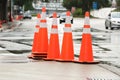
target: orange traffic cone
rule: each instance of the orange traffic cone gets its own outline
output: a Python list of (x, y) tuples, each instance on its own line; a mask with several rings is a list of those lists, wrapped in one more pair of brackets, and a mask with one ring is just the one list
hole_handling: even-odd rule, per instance
[(62, 49), (60, 57), (60, 59), (56, 61), (63, 61), (67, 62), (75, 60), (74, 59), (74, 53), (73, 44), (72, 33), (71, 24), (70, 15), (70, 11), (67, 11), (66, 14), (66, 21), (64, 31), (63, 40), (62, 45)]
[(48, 36), (47, 25), (46, 21), (47, 23), (46, 18), (46, 8), (44, 7), (43, 6), (42, 11), (40, 23), (39, 36), (39, 37), (38, 41), (39, 39), (38, 44), (38, 53), (34, 53), (34, 58), (39, 59), (46, 58), (47, 57), (48, 45)]
[(75, 62), (84, 63), (99, 63), (96, 61), (94, 61), (92, 47), (92, 37), (90, 33), (90, 29), (89, 16), (89, 12), (86, 12), (85, 15), (85, 22), (82, 36), (82, 39), (80, 52), (79, 61), (75, 61)]
[(37, 19), (36, 32), (34, 34), (34, 38), (32, 48), (32, 54), (31, 54), (27, 57), (32, 58), (34, 57), (33, 53), (38, 53), (38, 42), (39, 34), (40, 22), (41, 15), (38, 13), (37, 15)]
[(59, 58), (60, 54), (59, 42), (58, 33), (57, 19), (57, 14), (55, 11), (53, 14), (53, 20), (51, 32), (50, 38), (50, 42), (48, 47), (48, 51), (47, 58), (43, 59), (46, 60), (54, 60)]

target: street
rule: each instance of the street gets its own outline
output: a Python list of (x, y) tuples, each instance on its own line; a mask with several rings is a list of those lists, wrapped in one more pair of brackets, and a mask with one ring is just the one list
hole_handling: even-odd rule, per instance
[[(0, 68), (0, 79), (3, 80), (17, 80), (15, 79), (20, 80), (25, 80), (27, 79), (32, 80), (36, 79), (34, 80), (62, 80), (60, 79), (65, 80), (120, 80), (120, 76), (117, 75), (106, 69), (105, 69), (102, 67), (98, 65), (87, 65), (72, 63), (64, 63), (51, 61), (51, 62), (40, 61), (38, 62), (20, 63), (14, 63), (10, 64), (12, 63), (0, 64), (0, 66), (3, 68)], [(9, 66), (9, 68), (7, 67), (5, 66)]]
[[(18, 25), (10, 29), (7, 29), (1, 32), (0, 33), (0, 66), (3, 68), (0, 68), (0, 79), (3, 80), (8, 80), (8, 78), (12, 80), (16, 80), (16, 78), (18, 78), (17, 80), (27, 80), (25, 79), (34, 80), (32, 79), (41, 80), (62, 80), (60, 79), (67, 80), (120, 80), (120, 50), (119, 52), (120, 46), (120, 31), (119, 29), (109, 30), (111, 29), (106, 30), (105, 27), (104, 22), (105, 24), (105, 19), (101, 19), (93, 18), (90, 19), (91, 32), (92, 36), (92, 42), (94, 59), (100, 61), (101, 63), (97, 65), (85, 65), (73, 63), (67, 63), (51, 62), (39, 61), (35, 62), (28, 59), (27, 58), (28, 55), (31, 54), (32, 45), (34, 33), (34, 32), (38, 30), (35, 28), (37, 21), (36, 17), (33, 17), (32, 20), (27, 19), (25, 20), (15, 22), (18, 24)], [(73, 21), (72, 29), (74, 45), (74, 50), (75, 56), (79, 56), (80, 52), (80, 48), (82, 36), (81, 37), (84, 23), (84, 18), (74, 18), (74, 23)], [(60, 45), (60, 49), (62, 44), (63, 30), (64, 24), (65, 23), (59, 24), (59, 18), (58, 20), (58, 26)], [(48, 32), (49, 36), (51, 30), (52, 18), (47, 18)], [(19, 63), (20, 61), (24, 63), (18, 64), (17, 65), (17, 59)], [(9, 65), (9, 69), (5, 67)], [(17, 57), (22, 56), (24, 57), (19, 58)], [(50, 69), (47, 67), (50, 66)], [(15, 63), (12, 62), (16, 61)], [(4, 77), (7, 76), (7, 78)], [(8, 57), (10, 58), (5, 58)], [(59, 68), (60, 70), (57, 69)]]

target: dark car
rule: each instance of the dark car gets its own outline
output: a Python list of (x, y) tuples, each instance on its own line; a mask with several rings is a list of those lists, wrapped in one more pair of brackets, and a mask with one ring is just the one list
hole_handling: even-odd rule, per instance
[[(59, 21), (60, 21), (60, 25), (63, 21), (64, 23), (66, 19), (66, 12), (62, 13), (61, 13)], [(73, 17), (71, 13), (70, 17), (72, 25), (73, 23)]]

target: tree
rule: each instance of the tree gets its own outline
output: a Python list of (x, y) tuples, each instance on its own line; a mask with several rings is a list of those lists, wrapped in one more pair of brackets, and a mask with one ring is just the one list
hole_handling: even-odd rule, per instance
[(24, 6), (25, 8), (25, 10), (33, 9), (32, 4), (33, 0), (14, 0), (14, 5)]
[(120, 0), (117, 0), (117, 6), (120, 7)]
[(32, 4), (33, 0), (23, 0), (21, 1), (25, 1), (24, 4), (25, 10), (33, 10), (33, 8)]
[(42, 2), (49, 2), (49, 0), (42, 0)]
[(67, 8), (69, 11), (72, 7), (76, 7), (77, 8), (81, 6), (82, 4), (82, 0), (63, 0), (63, 6)]
[(7, 20), (7, 5), (6, 5), (8, 1), (6, 0), (0, 0), (0, 21), (3, 20)]
[(92, 6), (93, 2), (97, 2), (98, 4), (97, 8), (98, 6), (98, 8), (105, 7), (109, 5), (109, 0), (63, 0), (63, 6), (70, 10), (72, 7), (81, 8), (82, 8), (83, 15), (86, 11), (90, 11), (92, 8)]

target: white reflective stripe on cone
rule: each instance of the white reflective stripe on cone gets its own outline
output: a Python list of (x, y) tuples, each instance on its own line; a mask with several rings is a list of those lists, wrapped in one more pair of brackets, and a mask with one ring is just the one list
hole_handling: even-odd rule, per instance
[(52, 24), (55, 25), (57, 25), (57, 18), (53, 18)]
[(64, 27), (63, 30), (64, 28), (64, 32), (72, 32), (72, 29), (69, 27)]
[(89, 17), (85, 17), (84, 24), (85, 25), (89, 25), (90, 23)]
[(47, 24), (45, 23), (40, 23), (40, 27), (43, 28), (47, 28)]
[(40, 25), (40, 19), (37, 19), (37, 25)]
[(35, 32), (39, 32), (39, 28), (37, 28), (36, 27)]
[(66, 16), (66, 20), (65, 23), (70, 24), (71, 24), (70, 16)]
[(90, 33), (90, 31), (91, 33), (90, 28), (84, 28), (83, 31), (83, 33)]
[(58, 34), (58, 29), (56, 28), (52, 28), (51, 30), (51, 34)]
[(41, 19), (46, 19), (46, 12), (42, 12), (41, 17)]

